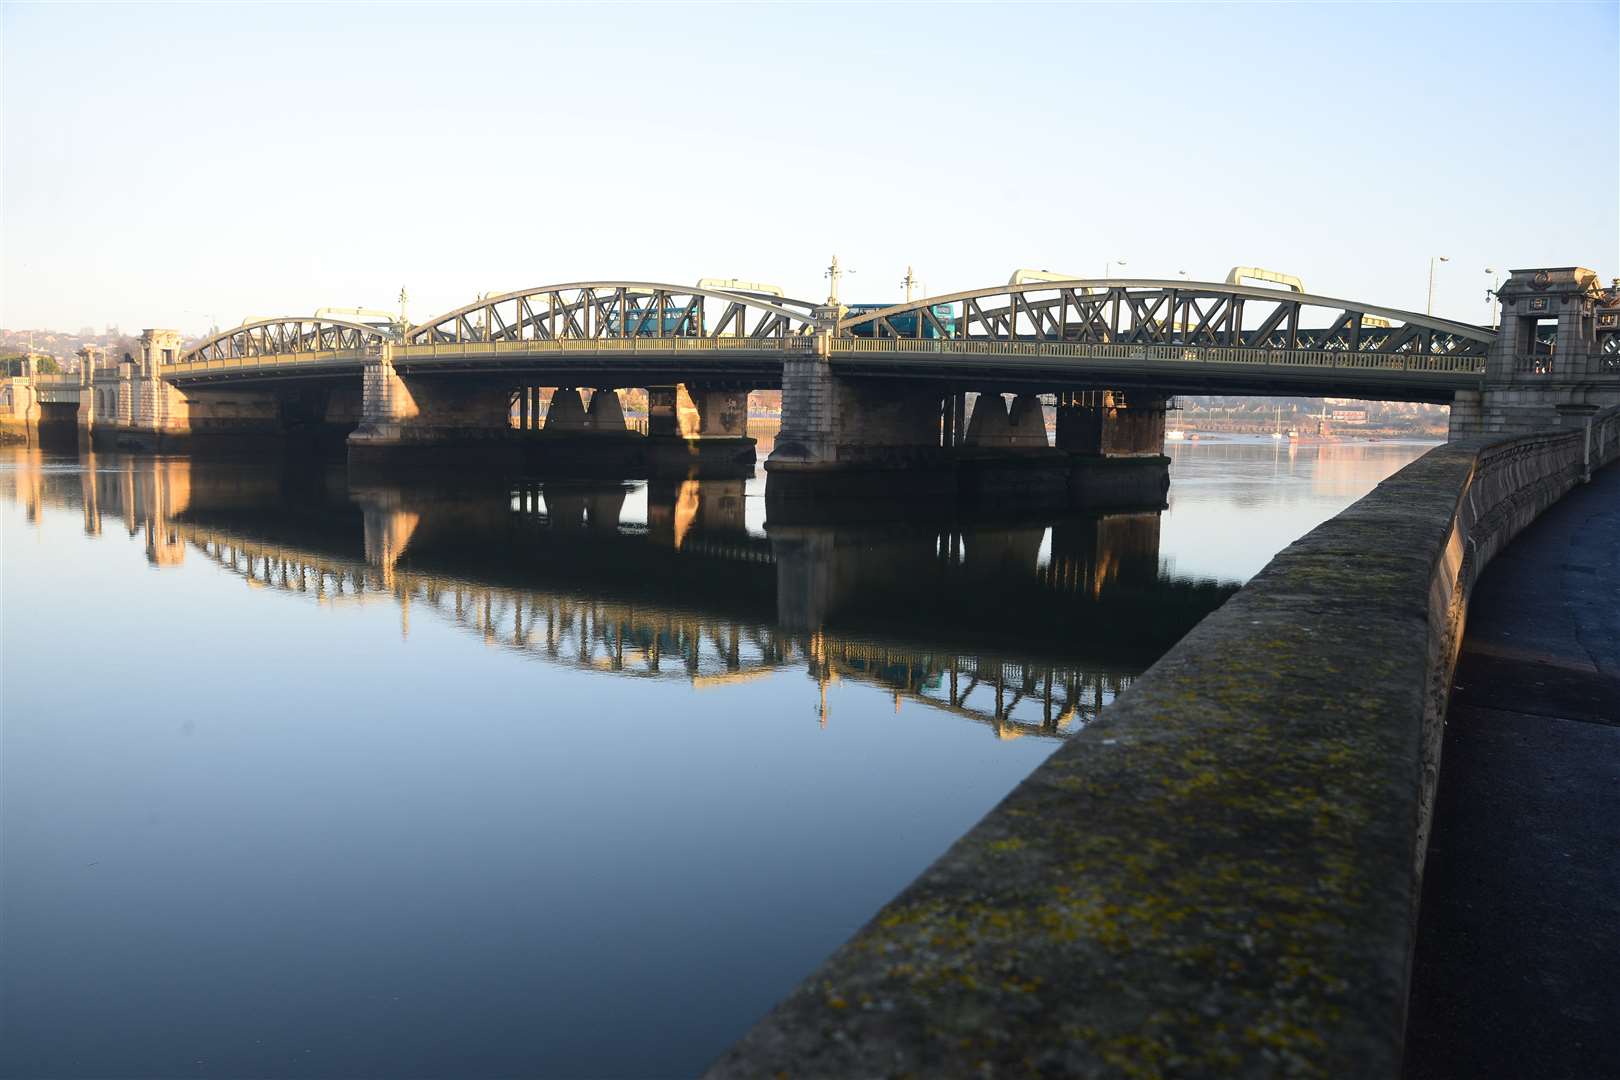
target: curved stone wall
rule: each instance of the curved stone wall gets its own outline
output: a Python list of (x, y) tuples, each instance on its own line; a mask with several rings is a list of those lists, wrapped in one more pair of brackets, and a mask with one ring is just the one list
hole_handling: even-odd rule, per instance
[(1437, 773), (1441, 723), (1472, 584), (1496, 551), (1593, 468), (1620, 455), (1620, 412), (1610, 409), (1573, 430), (1438, 447), (1278, 555), (1251, 583), (1168, 653), (1097, 722), (1069, 741), (718, 1061), (709, 1076), (973, 1076), (1032, 1072), (1049, 1075), (1398, 1075), (1412, 932)]

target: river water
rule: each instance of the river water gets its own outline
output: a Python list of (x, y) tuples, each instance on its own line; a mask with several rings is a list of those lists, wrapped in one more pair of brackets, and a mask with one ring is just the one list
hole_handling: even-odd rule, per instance
[(682, 1076), (696, 1073), (1005, 794), (1272, 555), (1432, 445), (1395, 441), (1303, 445), (1235, 439), (1171, 444), (1173, 486), (1163, 512), (962, 515), (942, 506), (869, 520), (767, 519), (762, 480), (432, 482), (368, 481), (332, 464), (246, 464), (0, 448), (3, 639), (0, 727), (0, 1077)]

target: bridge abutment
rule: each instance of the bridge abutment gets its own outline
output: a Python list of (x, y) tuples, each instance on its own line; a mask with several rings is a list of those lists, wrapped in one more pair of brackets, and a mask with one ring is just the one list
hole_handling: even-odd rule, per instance
[(1578, 267), (1515, 270), (1497, 290), (1502, 322), (1488, 357), (1484, 391), (1459, 391), (1452, 404), (1450, 438), (1516, 435), (1583, 424), (1585, 415), (1620, 402), (1620, 351), (1613, 349), (1616, 323), (1620, 321), (1620, 288), (1603, 289), (1593, 271)]

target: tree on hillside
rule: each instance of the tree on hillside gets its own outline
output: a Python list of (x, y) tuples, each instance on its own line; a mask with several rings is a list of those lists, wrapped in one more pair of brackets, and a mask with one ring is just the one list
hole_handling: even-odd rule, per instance
[[(25, 354), (18, 353), (0, 357), (0, 372), (7, 377), (21, 376), (24, 366)], [(54, 357), (36, 354), (35, 360), (36, 374), (61, 374), (61, 368)]]

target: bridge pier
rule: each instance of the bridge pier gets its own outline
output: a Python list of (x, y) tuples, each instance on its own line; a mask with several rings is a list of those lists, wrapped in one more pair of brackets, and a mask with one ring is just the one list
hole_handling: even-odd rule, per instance
[(825, 355), (786, 357), (783, 374), (782, 426), (765, 467), (769, 475), (768, 498), (891, 497), (898, 493), (932, 496), (954, 494), (952, 455), (941, 444), (941, 387), (916, 380), (846, 379), (833, 376)]
[(369, 346), (363, 371), (360, 422), (347, 441), (350, 464), (385, 467), (390, 465), (480, 463), (517, 465), (523, 453), (511, 425), (509, 380), (498, 377), (401, 373), (394, 365), (390, 343)]
[(645, 387), (650, 408), (646, 435), (629, 428), (617, 388), (597, 387), (585, 407), (577, 389), (562, 386), (553, 392), (550, 407), (533, 438), (523, 440), (522, 458), (526, 465), (541, 473), (561, 470), (612, 473), (622, 476), (686, 476), (695, 470), (706, 475), (751, 475), (754, 463), (754, 440), (746, 436), (748, 391), (729, 388), (715, 388), (680, 383)]
[(1088, 390), (1059, 394), (1056, 429), (1057, 447), (1069, 454), (1069, 492), (1078, 503), (1095, 506), (1162, 506), (1169, 486), (1169, 459), (1164, 454), (1166, 395), (1133, 391), (1129, 396), (1114, 390)]
[(1058, 394), (1056, 446), (1049, 445), (1041, 400), (1035, 393), (1020, 393), (1008, 404), (1003, 394), (981, 390), (969, 414), (963, 392), (935, 381), (836, 377), (823, 356), (789, 358), (784, 365), (782, 429), (766, 468), (770, 478), (767, 495), (773, 503), (794, 499), (928, 497), (959, 497), (969, 502), (1056, 506), (1161, 507), (1168, 487), (1168, 459), (1163, 453), (1166, 395), (1102, 390), (1072, 391)]

